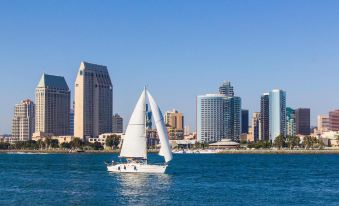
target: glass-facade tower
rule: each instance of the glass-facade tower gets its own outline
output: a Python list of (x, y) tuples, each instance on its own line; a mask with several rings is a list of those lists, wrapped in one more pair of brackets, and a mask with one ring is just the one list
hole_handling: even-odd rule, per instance
[(272, 90), (269, 94), (269, 136), (271, 141), (273, 142), (277, 136), (281, 135), (286, 136), (286, 92), (281, 90)]

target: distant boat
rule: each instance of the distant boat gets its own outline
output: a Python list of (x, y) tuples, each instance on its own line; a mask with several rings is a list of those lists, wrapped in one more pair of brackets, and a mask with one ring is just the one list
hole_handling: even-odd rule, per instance
[[(149, 92), (145, 88), (142, 93), (135, 107), (129, 122), (124, 139), (122, 144), (122, 148), (119, 157), (127, 159), (127, 163), (113, 163), (107, 164), (107, 169), (109, 172), (126, 173), (165, 173), (167, 167), (167, 163), (172, 160), (172, 156), (171, 147), (169, 143), (167, 131), (165, 125), (162, 114), (160, 109)], [(159, 155), (163, 156), (166, 163), (162, 165), (148, 164), (147, 159), (147, 150), (146, 127), (146, 96), (148, 96), (149, 103), (152, 111), (161, 146), (160, 149)]]

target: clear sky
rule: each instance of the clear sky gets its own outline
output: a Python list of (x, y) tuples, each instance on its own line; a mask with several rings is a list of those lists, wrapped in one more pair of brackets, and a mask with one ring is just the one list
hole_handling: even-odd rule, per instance
[(147, 84), (152, 94), (163, 110), (175, 108), (184, 113), (187, 125), (195, 126), (195, 97), (200, 94), (217, 92), (219, 85), (225, 80), (231, 81), (234, 86), (236, 95), (242, 97), (243, 108), (248, 108), (251, 113), (259, 110), (260, 94), (278, 87), (287, 91), (287, 105), (293, 107), (311, 107), (313, 126), (317, 115), (339, 107), (339, 1), (285, 0), (278, 1), (267, 0), (201, 1), (197, 0), (159, 1), (116, 1), (36, 0), (28, 1), (2, 0), (0, 4), (0, 68), (1, 74), (0, 133), (10, 133), (14, 105), (27, 97), (34, 100), (34, 91), (42, 73), (65, 76), (73, 95), (75, 77), (81, 61), (107, 65), (114, 85), (114, 113), (120, 113), (127, 122), (143, 86)]

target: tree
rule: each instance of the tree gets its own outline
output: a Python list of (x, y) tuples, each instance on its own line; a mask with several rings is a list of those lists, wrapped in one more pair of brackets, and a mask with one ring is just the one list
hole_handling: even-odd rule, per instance
[(300, 138), (297, 136), (287, 136), (287, 144), (289, 148), (289, 149), (293, 150), (294, 147), (299, 145), (300, 141)]
[(60, 147), (64, 149), (71, 149), (72, 148), (71, 144), (67, 142), (64, 142), (60, 144)]
[(314, 141), (313, 143), (313, 138), (310, 136), (305, 136), (303, 140), (303, 144), (304, 148), (308, 150), (309, 148), (313, 147)]
[(58, 139), (51, 139), (50, 146), (52, 148), (59, 148), (59, 143)]
[(120, 143), (121, 137), (122, 136), (114, 134), (109, 136), (106, 139), (106, 146), (111, 147), (111, 149), (117, 148)]
[(40, 139), (36, 141), (36, 143), (38, 146), (38, 147), (40, 150), (46, 147), (46, 146), (45, 142), (41, 139)]
[(278, 148), (278, 149), (282, 149), (280, 148), (284, 147), (285, 143), (285, 137), (282, 135), (280, 135), (276, 137), (274, 141), (274, 146)]
[(0, 149), (5, 150), (9, 149), (10, 148), (10, 144), (9, 143), (1, 142), (0, 143)]
[(99, 150), (103, 149), (103, 147), (101, 143), (99, 142), (95, 142), (91, 144), (92, 148), (95, 150)]
[(45, 141), (45, 146), (49, 149), (51, 145), (51, 140), (53, 140), (49, 137), (45, 138), (45, 139), (44, 143)]
[(81, 139), (76, 137), (76, 138), (73, 139), (70, 143), (71, 147), (74, 149), (81, 149), (84, 144), (82, 140)]

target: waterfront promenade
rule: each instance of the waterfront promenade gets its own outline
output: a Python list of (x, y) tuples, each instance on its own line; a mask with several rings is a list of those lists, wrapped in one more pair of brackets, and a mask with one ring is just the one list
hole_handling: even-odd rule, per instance
[[(257, 149), (247, 150), (243, 149), (235, 150), (222, 150), (216, 153), (219, 154), (339, 154), (339, 148), (335, 148), (333, 149), (311, 149), (307, 150), (303, 149), (298, 150), (296, 149), (292, 150), (284, 149), (279, 150), (275, 149)], [(82, 152), (63, 150), (0, 150), (0, 153), (37, 153), (58, 154), (84, 154), (82, 153), (91, 154), (117, 154), (121, 151), (119, 150), (86, 150)], [(158, 150), (149, 150), (148, 153), (158, 153)], [(202, 154), (197, 154), (200, 155)]]

